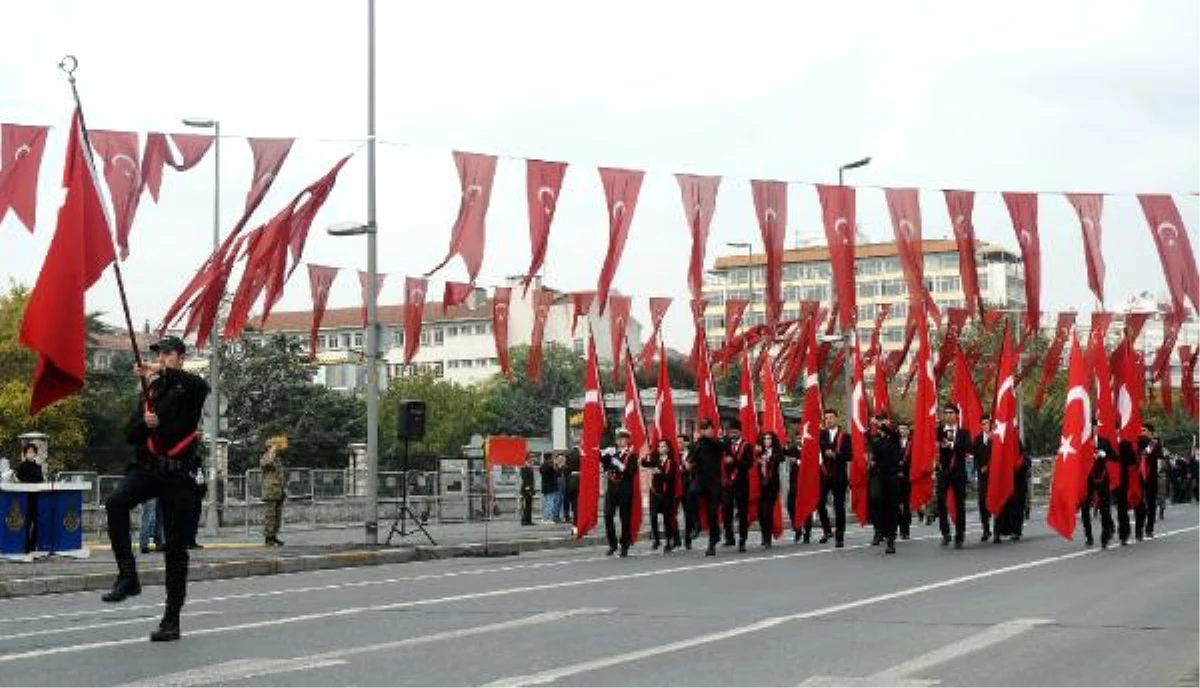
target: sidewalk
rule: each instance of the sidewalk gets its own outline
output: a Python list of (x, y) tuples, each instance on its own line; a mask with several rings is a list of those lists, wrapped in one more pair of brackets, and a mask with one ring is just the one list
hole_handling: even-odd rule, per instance
[[(222, 529), (217, 537), (207, 538), (202, 531), (198, 539), (203, 548), (190, 551), (189, 580), (211, 580), (334, 568), (378, 565), (467, 556), (506, 556), (534, 550), (589, 546), (603, 543), (602, 529), (577, 542), (567, 524), (521, 526), (515, 521), (432, 524), (426, 527), (437, 545), (431, 545), (420, 530), (403, 538), (395, 535), (390, 546), (383, 546), (392, 522), (380, 522), (379, 546), (367, 546), (362, 523), (312, 527), (297, 525), (280, 531), (280, 538), (288, 544), (282, 547), (268, 547), (263, 544), (260, 531), (252, 530), (249, 540), (241, 526)], [(45, 594), (109, 589), (116, 571), (107, 541), (85, 541), (91, 552), (90, 558), (80, 559), (52, 556), (28, 564), (0, 560), (0, 599)], [(153, 585), (164, 582), (163, 554), (138, 554), (135, 533), (134, 544), (141, 583)]]

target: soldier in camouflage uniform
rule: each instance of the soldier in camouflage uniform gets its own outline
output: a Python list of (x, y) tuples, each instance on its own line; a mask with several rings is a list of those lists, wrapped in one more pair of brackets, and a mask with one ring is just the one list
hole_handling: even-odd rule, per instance
[(277, 538), (281, 522), (283, 500), (285, 499), (284, 480), (284, 473), (278, 454), (279, 448), (275, 440), (267, 440), (267, 449), (260, 461), (260, 467), (262, 471), (262, 499), (265, 505), (264, 522), (264, 532), (265, 544), (271, 546), (281, 546), (285, 544)]

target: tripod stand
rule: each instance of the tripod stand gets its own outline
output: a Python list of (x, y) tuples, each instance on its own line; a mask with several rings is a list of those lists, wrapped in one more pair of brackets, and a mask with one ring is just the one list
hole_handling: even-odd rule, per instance
[[(392, 523), (384, 545), (391, 545), (393, 536), (398, 535), (401, 539), (420, 532), (426, 537), (431, 545), (436, 546), (436, 542), (425, 528), (421, 520), (412, 511), (408, 504), (408, 470), (409, 466), (408, 437), (403, 437), (403, 444), (401, 494), (401, 503), (397, 514)], [(408, 530), (407, 524), (410, 516), (416, 528), (413, 530)]]

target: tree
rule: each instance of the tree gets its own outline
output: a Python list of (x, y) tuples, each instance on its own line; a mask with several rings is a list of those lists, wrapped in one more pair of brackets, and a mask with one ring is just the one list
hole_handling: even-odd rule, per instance
[(290, 465), (317, 468), (343, 467), (349, 443), (365, 441), (365, 403), (360, 399), (314, 384), (315, 365), (309, 363), (298, 342), (283, 335), (276, 335), (259, 344), (244, 339), (222, 358), (222, 389), (228, 400), (226, 437), (230, 438), (229, 472), (236, 473), (255, 466), (267, 438), (281, 434), (289, 437), (288, 459)]
[(16, 438), (26, 432), (41, 432), (50, 436), (50, 471), (86, 469), (82, 452), (86, 437), (86, 427), (83, 415), (83, 400), (78, 396), (71, 396), (52, 405), (36, 416), (30, 416), (28, 412), (31, 395), (31, 383), (37, 359), (36, 354), (19, 343), (20, 326), (30, 291), (20, 285), (12, 284), (8, 293), (0, 296), (0, 454), (10, 447), (15, 448)]
[(398, 437), (398, 408), (401, 400), (412, 399), (424, 401), (426, 405), (426, 419), (425, 434), (422, 440), (409, 442), (410, 468), (434, 468), (425, 461), (418, 461), (416, 457), (457, 456), (473, 434), (484, 432), (487, 397), (479, 390), (436, 378), (429, 373), (393, 380), (381, 401), (380, 427), (381, 441), (381, 456), (385, 456), (394, 467), (398, 468), (402, 453), (402, 442)]
[(571, 398), (583, 395), (585, 360), (569, 348), (551, 342), (544, 347), (543, 378), (541, 385), (529, 382), (526, 373), (528, 346), (517, 347), (510, 350), (513, 377), (509, 380), (500, 373), (480, 386), (486, 397), (485, 434), (499, 434), (532, 437), (549, 436), (551, 424), (551, 409), (556, 406), (567, 406)]

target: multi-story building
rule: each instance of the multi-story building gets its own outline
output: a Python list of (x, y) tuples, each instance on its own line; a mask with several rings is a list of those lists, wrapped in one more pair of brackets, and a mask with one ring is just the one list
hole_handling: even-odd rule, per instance
[[(881, 344), (884, 351), (898, 350), (902, 347), (908, 310), (907, 288), (895, 243), (870, 243), (857, 246), (855, 264), (859, 337), (864, 343), (869, 340), (877, 310), (885, 304), (891, 304), (890, 314), (881, 327)], [(724, 304), (727, 299), (751, 299), (742, 320), (746, 327), (765, 323), (766, 254), (719, 256), (706, 278), (703, 293), (706, 299), (705, 330), (712, 347), (722, 346), (725, 337)], [(828, 307), (833, 297), (832, 269), (827, 246), (821, 245), (784, 250), (781, 289), (784, 300), (782, 319), (798, 318), (801, 301), (819, 301)], [(1024, 309), (1024, 271), (1018, 254), (998, 246), (977, 242), (976, 258), (979, 286), (985, 305), (1007, 309)], [(960, 279), (957, 245), (953, 240), (927, 240), (923, 242), (925, 284), (939, 308), (962, 307), (966, 303)]]
[[(467, 385), (484, 381), (500, 371), (492, 322), (492, 301), (483, 289), (478, 289), (460, 306), (444, 310), (441, 302), (426, 302), (422, 321), (420, 346), (411, 364), (404, 364), (404, 307), (400, 304), (381, 304), (378, 309), (385, 380), (428, 372), (437, 377)], [(363, 363), (366, 333), (361, 308), (327, 308), (318, 332), (316, 360), (321, 365), (315, 381), (336, 389), (349, 390), (365, 387), (367, 370)], [(582, 354), (589, 322), (596, 339), (597, 354), (600, 359), (611, 361), (610, 313), (598, 318), (595, 306), (587, 318), (581, 317), (574, 334), (571, 329), (574, 306), (569, 296), (565, 294), (549, 308), (543, 342), (560, 344)], [(531, 344), (534, 317), (534, 283), (526, 297), (516, 277), (507, 281), (513, 289), (510, 303), (507, 338), (509, 347)], [(283, 333), (297, 338), (307, 351), (312, 317), (312, 311), (273, 312), (265, 324), (255, 318), (251, 338)], [(631, 318), (626, 328), (626, 337), (635, 353), (642, 336), (640, 323)]]
[[(1165, 322), (1163, 316), (1170, 308), (1170, 303), (1164, 294), (1156, 297), (1146, 291), (1129, 299), (1119, 306), (1111, 309), (1116, 316), (1107, 333), (1106, 343), (1110, 351), (1124, 336), (1123, 316), (1130, 313), (1152, 313), (1143, 326), (1136, 341), (1136, 349), (1146, 357), (1146, 365), (1149, 366), (1163, 342), (1165, 334)], [(1200, 344), (1200, 321), (1190, 316), (1181, 327), (1176, 344), (1176, 351), (1172, 352), (1169, 361), (1172, 386), (1177, 390), (1182, 378), (1182, 367), (1177, 352), (1178, 346), (1189, 345), (1194, 352)], [(1082, 315), (1077, 318), (1076, 329), (1082, 343), (1086, 342), (1091, 330), (1089, 315)], [(1053, 336), (1053, 326), (1051, 325), (1046, 336)], [(1064, 367), (1067, 360), (1064, 353)]]

